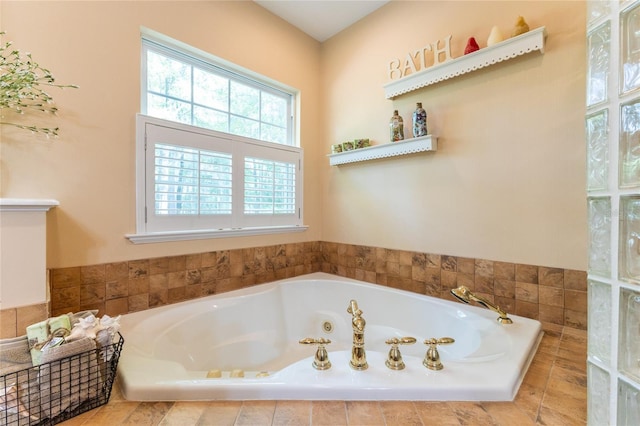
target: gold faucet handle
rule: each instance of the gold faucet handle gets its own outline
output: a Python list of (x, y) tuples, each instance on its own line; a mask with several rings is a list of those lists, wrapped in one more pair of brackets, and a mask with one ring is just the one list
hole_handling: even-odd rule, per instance
[(404, 337), (400, 338), (394, 337), (394, 338), (386, 340), (385, 343), (389, 345), (403, 345), (412, 344), (416, 343), (416, 339), (412, 337)]
[(300, 344), (312, 344), (321, 345), (330, 344), (331, 340), (323, 338), (304, 338), (299, 341)]
[(426, 353), (423, 361), (423, 365), (429, 369), (434, 370), (440, 370), (444, 367), (441, 361), (437, 348), (438, 345), (442, 345), (451, 344), (455, 342), (454, 338), (448, 337), (443, 337), (441, 338), (432, 338), (424, 340), (424, 344), (428, 345), (429, 347)]
[(385, 343), (391, 346), (385, 365), (389, 368), (393, 370), (401, 370), (405, 368), (405, 364), (403, 361), (398, 345), (403, 345), (414, 344), (416, 341), (416, 339), (412, 337), (405, 337), (399, 338), (395, 337), (385, 341)]
[(306, 338), (299, 340), (300, 344), (310, 345), (318, 345), (312, 365), (315, 369), (320, 370), (324, 370), (329, 369), (331, 365), (325, 345), (330, 344), (331, 340), (323, 338)]
[(437, 339), (435, 338), (426, 339), (423, 344), (430, 345), (434, 345), (451, 344), (455, 342), (454, 338), (446, 337), (445, 337)]

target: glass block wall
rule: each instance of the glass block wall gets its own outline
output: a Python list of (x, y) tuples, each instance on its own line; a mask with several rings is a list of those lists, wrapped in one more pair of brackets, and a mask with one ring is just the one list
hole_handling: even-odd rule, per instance
[(587, 73), (585, 130), (587, 154), (587, 199), (589, 227), (588, 292), (588, 424), (596, 426), (605, 425), (640, 425), (640, 0), (593, 0), (587, 2)]

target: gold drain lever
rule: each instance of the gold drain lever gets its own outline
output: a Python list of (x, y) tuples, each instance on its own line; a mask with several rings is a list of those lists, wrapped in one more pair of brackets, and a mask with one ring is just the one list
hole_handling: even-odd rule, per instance
[(437, 339), (436, 338), (426, 339), (423, 343), (429, 346), (426, 353), (425, 357), (423, 361), (423, 365), (429, 369), (434, 370), (439, 370), (443, 369), (443, 364), (441, 363), (439, 354), (437, 349), (437, 345), (450, 344), (454, 343), (456, 341), (452, 338), (448, 337), (444, 337)]
[(309, 344), (318, 346), (316, 352), (314, 360), (312, 364), (315, 369), (320, 370), (324, 370), (329, 369), (331, 365), (325, 345), (330, 344), (332, 340), (321, 338), (316, 339), (312, 338), (300, 339), (299, 343), (302, 344), (309, 345)]
[(398, 345), (404, 345), (413, 344), (416, 342), (416, 338), (410, 337), (396, 338), (398, 337), (386, 340), (385, 343), (391, 346), (388, 356), (388, 358), (385, 363), (387, 367), (393, 370), (401, 370), (405, 368), (405, 364), (403, 360)]

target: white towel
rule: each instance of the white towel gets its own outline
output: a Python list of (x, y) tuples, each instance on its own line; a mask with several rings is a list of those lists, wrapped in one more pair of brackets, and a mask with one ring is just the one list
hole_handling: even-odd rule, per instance
[(95, 341), (90, 338), (84, 338), (77, 341), (46, 349), (42, 354), (42, 363), (39, 374), (41, 418), (52, 418), (67, 410), (73, 410), (85, 401), (96, 396), (102, 388), (103, 380), (99, 367)]

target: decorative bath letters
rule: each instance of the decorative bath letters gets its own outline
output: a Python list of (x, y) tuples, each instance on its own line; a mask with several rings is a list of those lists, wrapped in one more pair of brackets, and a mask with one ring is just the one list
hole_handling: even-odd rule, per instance
[[(389, 62), (389, 78), (392, 80), (399, 79), (421, 70), (430, 66), (427, 62), (427, 60), (432, 54), (433, 58), (431, 65), (436, 65), (451, 59), (451, 50), (450, 43), (452, 36), (451, 34), (444, 39), (444, 45), (439, 47), (441, 40), (439, 40), (413, 52), (408, 52), (403, 63), (400, 59), (395, 59)], [(427, 55), (429, 51), (431, 55)]]

